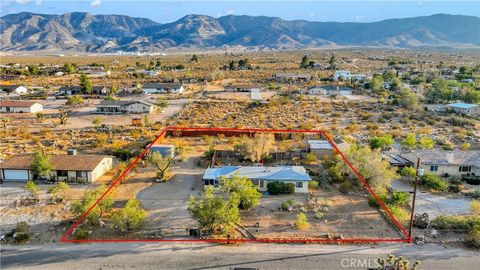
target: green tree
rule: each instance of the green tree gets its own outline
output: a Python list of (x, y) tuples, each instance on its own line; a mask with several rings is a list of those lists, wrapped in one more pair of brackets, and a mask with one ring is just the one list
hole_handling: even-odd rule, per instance
[(139, 201), (135, 199), (131, 199), (126, 203), (125, 207), (113, 213), (111, 218), (113, 222), (113, 227), (117, 228), (122, 231), (127, 231), (136, 229), (140, 228), (143, 224), (146, 218), (147, 213), (141, 206)]
[[(371, 150), (370, 147), (358, 147), (354, 145), (345, 154), (347, 158), (356, 169), (358, 172), (364, 179), (374, 190), (378, 194), (385, 194), (387, 189), (390, 185), (392, 179), (396, 178), (396, 170), (392, 168), (387, 160), (384, 160), (379, 150)], [(350, 167), (344, 162), (337, 162), (334, 167), (335, 171), (339, 172), (344, 175), (353, 179), (357, 179), (354, 173), (352, 172)], [(354, 184), (361, 185), (361, 181), (356, 181)]]
[(201, 227), (215, 234), (223, 234), (231, 231), (234, 224), (240, 222), (240, 214), (238, 206), (239, 204), (239, 199), (236, 195), (232, 194), (225, 200), (223, 197), (214, 195), (214, 187), (208, 186), (205, 190), (204, 194), (197, 197), (190, 196), (188, 210), (194, 219), (199, 223)]
[(70, 74), (74, 72), (75, 70), (75, 66), (70, 63), (66, 62), (63, 67), (64, 72), (68, 74)]
[(27, 181), (24, 187), (26, 187), (24, 188), (32, 194), (30, 195), (37, 196), (40, 190), (37, 185), (36, 185), (34, 181), (30, 180), (28, 181)]
[(165, 176), (166, 177), (174, 157), (169, 156), (171, 157), (165, 156), (164, 158), (159, 152), (155, 152), (150, 156), (149, 160), (150, 164), (152, 164), (157, 170), (157, 178), (161, 180), (165, 180)]
[(53, 186), (49, 187), (47, 193), (51, 195), (52, 197), (51, 196), (52, 201), (56, 202), (60, 202), (64, 200), (65, 196), (65, 192), (69, 189), (69, 185), (67, 183), (63, 182), (59, 182)]
[(405, 136), (407, 137), (402, 141), (402, 145), (408, 148), (412, 149), (416, 147), (416, 143), (417, 143), (416, 137), (414, 133), (409, 133)]
[(303, 159), (306, 164), (312, 164), (317, 162), (317, 157), (314, 152), (310, 152), (305, 154), (304, 159)]
[(412, 179), (415, 177), (416, 173), (416, 169), (414, 167), (408, 166), (406, 167), (404, 167), (400, 172), (401, 175), (409, 178)]
[(7, 130), (8, 123), (10, 122), (10, 118), (6, 117), (1, 117), (1, 120), (3, 127), (4, 132), (8, 131)]
[(374, 75), (370, 83), (370, 87), (374, 93), (378, 93), (384, 90), (383, 83), (384, 85), (384, 81), (382, 76), (378, 75)]
[(222, 190), (230, 194), (235, 194), (237, 197), (238, 195), (239, 203), (238, 207), (243, 210), (249, 210), (258, 204), (261, 196), (261, 192), (258, 192), (257, 187), (246, 177), (241, 177), (234, 174), (231, 178), (221, 177), (220, 180), (222, 186)]
[(308, 68), (309, 66), (309, 59), (307, 55), (304, 55), (302, 58), (300, 65), (301, 68)]
[(90, 94), (92, 91), (92, 86), (90, 81), (86, 74), (81, 74), (80, 79), (80, 84), (82, 93)]
[(31, 166), (30, 168), (34, 176), (39, 177), (49, 177), (52, 170), (53, 170), (53, 166), (50, 161), (50, 157), (47, 155), (42, 154), (40, 151), (36, 151), (32, 157)]
[(40, 123), (44, 121), (45, 117), (45, 114), (42, 112), (38, 112), (36, 115), (36, 117), (38, 121), (39, 123), (40, 121)]
[(29, 65), (28, 68), (29, 73), (33, 75), (39, 75), (40, 72), (38, 67), (34, 65)]
[(370, 140), (370, 144), (369, 144), (371, 149), (386, 149), (393, 145), (394, 141), (393, 137), (389, 134), (385, 134), (385, 135), (377, 137), (372, 137)]
[(431, 138), (425, 136), (420, 138), (419, 143), (420, 147), (424, 149), (431, 149), (433, 148), (435, 143), (434, 142)]
[[(72, 203), (71, 211), (78, 217), (82, 216), (85, 213), (95, 204), (99, 197), (106, 192), (107, 188), (104, 186), (100, 186), (93, 190), (86, 191), (82, 199)], [(91, 225), (98, 225), (101, 218), (105, 214), (110, 212), (113, 204), (112, 193), (110, 192), (93, 208), (85, 218), (85, 222)]]
[(71, 96), (68, 96), (67, 99), (66, 105), (73, 106), (81, 105), (85, 103), (85, 101), (83, 97), (79, 95), (75, 95)]
[(407, 89), (402, 89), (399, 93), (398, 95), (399, 105), (407, 109), (412, 110), (418, 110), (419, 108), (419, 102), (418, 98), (416, 94)]
[(331, 65), (332, 67), (335, 66), (336, 62), (336, 59), (334, 54), (332, 54), (329, 60), (330, 67)]

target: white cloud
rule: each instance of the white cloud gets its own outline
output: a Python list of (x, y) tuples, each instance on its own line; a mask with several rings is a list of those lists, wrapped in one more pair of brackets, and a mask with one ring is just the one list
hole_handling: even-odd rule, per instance
[(101, 5), (101, 0), (93, 0), (90, 4), (91, 7), (97, 7)]
[(41, 5), (42, 4), (42, 0), (36, 0), (35, 3), (37, 6)]

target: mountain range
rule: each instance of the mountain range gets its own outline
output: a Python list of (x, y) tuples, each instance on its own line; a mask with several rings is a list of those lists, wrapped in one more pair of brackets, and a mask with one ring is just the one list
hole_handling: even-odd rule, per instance
[(480, 18), (471, 16), (440, 14), (428, 16), (386, 20), (369, 23), (314, 22), (303, 20), (289, 21), (274, 17), (237, 15), (232, 15), (215, 18), (203, 15), (188, 15), (174, 22), (161, 24), (145, 18), (136, 18), (123, 15), (93, 15), (89, 13), (76, 12), (57, 15), (22, 12), (22, 13), (6, 15), (0, 18), (1, 51), (35, 51), (39, 50), (106, 53), (119, 51), (138, 52), (150, 52), (171, 49), (197, 49), (215, 48), (226, 49), (234, 47), (240, 47), (260, 49), (277, 49), (314, 48), (325, 46), (374, 46), (408, 48), (428, 46), (444, 46), (448, 47), (463, 46), (480, 47)]

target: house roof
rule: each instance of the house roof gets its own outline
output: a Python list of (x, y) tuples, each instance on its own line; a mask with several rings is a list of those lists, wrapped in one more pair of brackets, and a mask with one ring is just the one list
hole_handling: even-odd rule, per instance
[(270, 167), (238, 166), (221, 166), (223, 167), (211, 168), (206, 169), (204, 174), (203, 179), (217, 179), (222, 176), (229, 177), (236, 175), (250, 179), (260, 180), (279, 181), (311, 181), (312, 179), (308, 174), (303, 166), (286, 166)]
[(19, 87), (21, 87), (21, 85), (0, 85), (0, 89), (7, 90), (14, 90), (18, 88)]
[(143, 85), (143, 88), (152, 88), (156, 89), (169, 88), (180, 88), (182, 85), (179, 83), (148, 83)]
[(323, 89), (327, 91), (352, 91), (352, 88), (348, 87), (340, 86), (313, 86), (308, 88), (309, 89), (315, 89), (315, 88), (319, 89)]
[(225, 86), (225, 88), (242, 88), (246, 89), (261, 88), (260, 86), (252, 84), (242, 83), (236, 83), (238, 84), (233, 84)]
[(473, 108), (478, 106), (480, 106), (475, 104), (461, 103), (454, 103), (446, 105), (446, 107), (459, 108), (464, 109), (468, 109)]
[(417, 157), (420, 157), (421, 163), (429, 165), (456, 165), (475, 166), (480, 167), (480, 151), (461, 151), (459, 150), (447, 151), (439, 149), (432, 149), (428, 150), (419, 150), (414, 152), (404, 153), (400, 154), (400, 156), (416, 164)]
[[(62, 170), (91, 171), (95, 169), (103, 159), (109, 156), (93, 155), (51, 155), (50, 158), (50, 162), (55, 170)], [(18, 155), (14, 156), (0, 164), (0, 169), (30, 169), (32, 157), (32, 155)]]
[(0, 101), (0, 107), (30, 107), (33, 105), (37, 103), (37, 102), (19, 101), (5, 100), (7, 101)]
[(333, 149), (333, 146), (326, 140), (308, 140), (307, 142), (311, 150), (312, 149)]

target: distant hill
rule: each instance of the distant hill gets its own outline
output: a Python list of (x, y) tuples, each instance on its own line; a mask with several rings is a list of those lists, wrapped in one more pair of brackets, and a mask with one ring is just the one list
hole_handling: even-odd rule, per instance
[(324, 46), (382, 46), (407, 48), (427, 46), (453, 47), (458, 46), (480, 46), (480, 17), (440, 14), (428, 16), (399, 19), (393, 19), (370, 23), (313, 22), (301, 20), (289, 21), (274, 17), (256, 16), (226, 16), (217, 18), (201, 15), (188, 15), (172, 23), (162, 24), (143, 18), (137, 18), (121, 15), (93, 15), (89, 13), (74, 12), (61, 15), (50, 15), (23, 12), (0, 17), (0, 32), (1, 38), (0, 51), (11, 51), (57, 50), (79, 52), (156, 51), (171, 48), (219, 48), (238, 47), (279, 49), (312, 48)]

